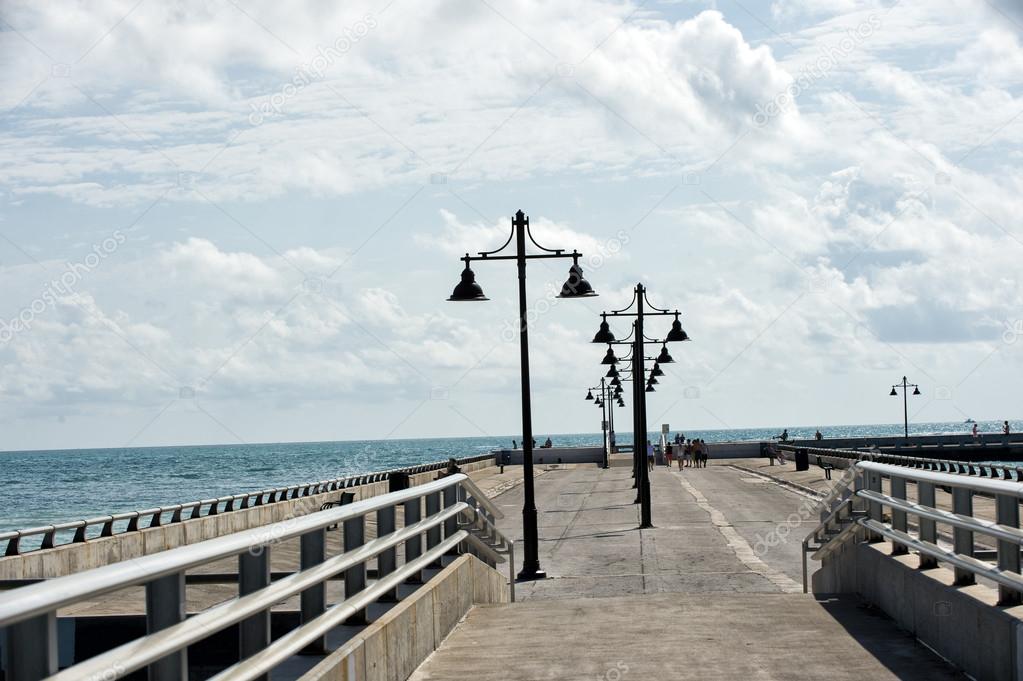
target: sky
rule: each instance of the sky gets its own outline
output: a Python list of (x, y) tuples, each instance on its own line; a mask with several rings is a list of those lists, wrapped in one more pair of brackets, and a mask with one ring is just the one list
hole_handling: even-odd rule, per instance
[[(887, 392), (904, 376), (921, 387), (909, 408), (913, 421), (1021, 418), (1023, 202), (1023, 12), (1013, 0), (783, 0), (622, 2), (614, 0), (378, 0), (367, 2), (27, 2), (7, 0), (0, 6), (0, 442), (0, 449), (20, 449), (499, 435), (520, 433), (516, 269), (512, 262), (474, 264), (489, 303), (448, 303), (466, 253), (497, 249), (507, 238), (515, 210), (526, 212), (539, 245), (582, 253), (581, 265), (598, 298), (557, 300), (570, 262), (552, 259), (528, 262), (533, 423), (537, 434), (597, 431), (601, 413), (582, 397), (601, 378), (604, 348), (590, 343), (603, 311), (627, 306), (637, 281), (647, 285), (651, 304), (678, 311), (692, 341), (669, 348), (675, 360), (648, 401), (648, 422), (680, 429), (899, 422), (903, 406)], [(647, 335), (663, 337), (672, 320), (650, 318)], [(619, 318), (611, 329), (625, 337), (630, 325)]]

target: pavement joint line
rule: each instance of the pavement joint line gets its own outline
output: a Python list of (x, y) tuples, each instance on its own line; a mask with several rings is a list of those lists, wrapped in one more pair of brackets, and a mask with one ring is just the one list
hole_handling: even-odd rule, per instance
[(822, 500), (826, 495), (817, 491), (812, 488), (795, 483), (776, 476), (765, 473), (737, 464), (727, 464), (727, 466), (742, 472), (755, 475), (777, 484), (784, 486), (797, 493), (818, 501)]
[(711, 523), (722, 535), (739, 560), (753, 572), (758, 574), (770, 581), (783, 593), (802, 593), (802, 585), (796, 582), (782, 572), (771, 567), (761, 560), (750, 545), (720, 511), (710, 504), (702, 492), (691, 484), (683, 475), (672, 472), (684, 489), (695, 498), (697, 504), (710, 515)]

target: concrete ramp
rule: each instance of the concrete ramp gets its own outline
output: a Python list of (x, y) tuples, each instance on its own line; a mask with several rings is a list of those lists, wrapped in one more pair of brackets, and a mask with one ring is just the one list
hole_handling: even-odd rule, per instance
[(529, 602), (475, 607), (410, 678), (416, 681), (464, 680), (487, 681), (565, 680), (642, 681), (693, 679), (704, 681), (764, 680), (851, 681), (898, 679), (937, 681), (961, 677), (889, 620), (847, 599), (818, 600), (803, 594), (668, 594)]

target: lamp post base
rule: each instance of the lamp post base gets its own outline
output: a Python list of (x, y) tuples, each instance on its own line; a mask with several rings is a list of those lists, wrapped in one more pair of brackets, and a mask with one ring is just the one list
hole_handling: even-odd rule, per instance
[(530, 568), (524, 567), (516, 576), (516, 582), (524, 582), (529, 581), (542, 580), (547, 578), (547, 573), (537, 567)]

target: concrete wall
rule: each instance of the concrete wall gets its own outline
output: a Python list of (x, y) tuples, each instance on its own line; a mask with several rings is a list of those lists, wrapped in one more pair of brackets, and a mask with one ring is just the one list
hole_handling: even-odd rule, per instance
[(435, 577), (301, 677), (301, 681), (405, 681), (436, 648), (474, 605), (482, 603), (507, 603), (509, 599), (507, 580), (497, 571), (470, 555), (462, 555)]
[(917, 569), (918, 557), (914, 555), (891, 556), (891, 544), (886, 542), (871, 543), (849, 541), (824, 561), (821, 568), (812, 577), (812, 591), (816, 594), (855, 594), (881, 609), (901, 627), (979, 681), (1023, 681), (1023, 606), (1007, 608), (997, 606), (997, 590), (981, 585), (953, 587), (953, 571), (942, 567), (923, 571)]
[[(602, 447), (563, 447), (541, 448), (537, 447), (533, 451), (535, 464), (576, 463), (603, 463), (604, 455)], [(521, 465), (524, 459), (523, 450), (519, 449), (496, 450), (495, 454), (499, 457), (507, 457), (504, 462), (515, 465)]]
[[(188, 544), (285, 520), (318, 511), (324, 502), (339, 500), (342, 491), (353, 492), (357, 501), (389, 492), (389, 482), (382, 481), (295, 499), (290, 499), (178, 522), (89, 540), (81, 543), (64, 544), (53, 548), (31, 551), (16, 556), (0, 557), (0, 580), (42, 579), (66, 575), (124, 560), (131, 559)], [(410, 484), (417, 485), (436, 479), (440, 471), (429, 471), (410, 476)], [(490, 459), (461, 465), (462, 472), (466, 473), (494, 466)]]

